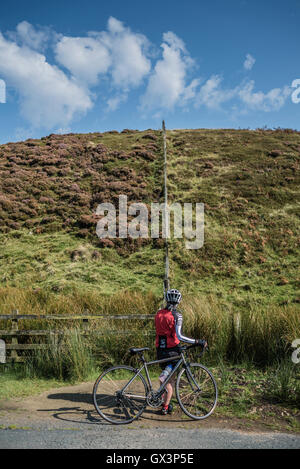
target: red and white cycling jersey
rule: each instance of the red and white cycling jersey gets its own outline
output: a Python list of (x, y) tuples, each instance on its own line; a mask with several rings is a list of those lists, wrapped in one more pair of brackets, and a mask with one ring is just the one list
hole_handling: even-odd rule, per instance
[(155, 317), (156, 337), (156, 346), (163, 349), (176, 347), (181, 341), (192, 344), (196, 343), (194, 339), (186, 337), (182, 334), (182, 325), (183, 321), (182, 314), (175, 310), (172, 311), (168, 309), (162, 309), (157, 312)]

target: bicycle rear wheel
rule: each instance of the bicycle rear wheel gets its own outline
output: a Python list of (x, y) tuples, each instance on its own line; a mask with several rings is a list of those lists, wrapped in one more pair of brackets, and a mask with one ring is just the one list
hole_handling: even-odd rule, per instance
[[(116, 366), (105, 371), (95, 382), (93, 390), (93, 399), (95, 407), (100, 416), (109, 422), (115, 424), (126, 424), (131, 422), (139, 417), (146, 407), (147, 385), (143, 375), (137, 375), (135, 370), (131, 367), (127, 366)], [(128, 384), (132, 380), (132, 382)]]
[(197, 420), (204, 419), (211, 415), (215, 408), (217, 403), (218, 393), (217, 386), (214, 378), (210, 371), (207, 368), (200, 364), (192, 363), (187, 368), (183, 368), (179, 374), (176, 383), (176, 396), (179, 404), (184, 413), (190, 417)]

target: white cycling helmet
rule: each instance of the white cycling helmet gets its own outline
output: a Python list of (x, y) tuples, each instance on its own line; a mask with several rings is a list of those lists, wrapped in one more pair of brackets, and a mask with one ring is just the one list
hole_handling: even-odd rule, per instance
[(168, 290), (166, 294), (166, 299), (167, 303), (172, 304), (178, 304), (181, 300), (181, 293), (176, 289), (170, 289), (172, 290)]

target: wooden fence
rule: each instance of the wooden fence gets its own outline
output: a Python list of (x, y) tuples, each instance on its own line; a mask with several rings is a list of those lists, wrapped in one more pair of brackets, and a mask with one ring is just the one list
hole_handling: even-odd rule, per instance
[[(115, 316), (105, 315), (79, 315), (73, 316), (49, 315), (19, 314), (18, 310), (14, 310), (13, 314), (0, 314), (0, 320), (11, 320), (11, 330), (0, 330), (0, 337), (6, 341), (7, 338), (11, 339), (11, 343), (6, 343), (6, 350), (10, 352), (10, 356), (6, 356), (6, 362), (24, 362), (26, 357), (18, 355), (18, 351), (28, 351), (48, 348), (48, 343), (39, 343), (21, 344), (18, 342), (18, 338), (23, 337), (43, 337), (47, 340), (52, 336), (63, 336), (66, 332), (66, 330), (55, 329), (41, 330), (31, 329), (33, 330), (19, 330), (19, 321), (26, 319), (39, 320), (74, 321), (83, 325), (82, 334), (92, 333), (86, 331), (89, 324), (89, 322), (97, 320), (127, 320), (131, 319), (142, 320), (154, 320), (154, 314), (142, 315), (119, 315)], [(100, 335), (117, 334), (130, 334), (130, 331), (122, 330), (107, 332), (102, 332), (96, 328), (92, 332), (94, 334)], [(149, 332), (140, 332), (145, 335), (149, 335)]]

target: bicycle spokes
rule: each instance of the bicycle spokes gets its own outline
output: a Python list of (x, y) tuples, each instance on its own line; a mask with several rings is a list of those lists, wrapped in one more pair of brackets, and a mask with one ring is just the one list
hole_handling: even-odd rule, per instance
[(177, 399), (183, 411), (192, 418), (199, 419), (208, 417), (214, 409), (217, 401), (217, 389), (215, 381), (211, 374), (206, 368), (199, 364), (191, 364), (187, 369), (183, 369), (178, 377), (176, 387)]
[(129, 423), (140, 415), (146, 406), (146, 395), (147, 393), (146, 384), (142, 376), (137, 375), (133, 368), (125, 367), (115, 367), (108, 370), (99, 377), (95, 384), (93, 394), (94, 402), (96, 409), (101, 416), (112, 423)]

